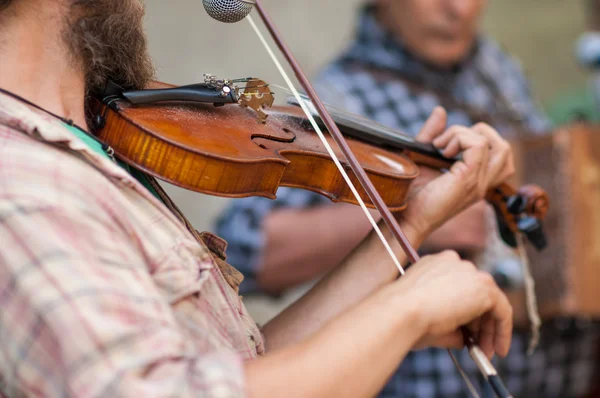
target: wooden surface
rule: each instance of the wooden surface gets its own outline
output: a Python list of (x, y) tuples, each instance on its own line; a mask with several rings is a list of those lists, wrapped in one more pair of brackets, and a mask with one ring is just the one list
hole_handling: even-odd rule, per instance
[(561, 132), (559, 139), (564, 142), (568, 168), (572, 211), (573, 217), (568, 233), (572, 236), (568, 236), (568, 257), (571, 261), (568, 274), (569, 280), (576, 304), (579, 312), (600, 317), (600, 130), (591, 130), (580, 127)]
[(551, 203), (550, 210), (544, 224), (549, 240), (549, 248), (539, 253), (530, 248), (528, 250), (541, 312), (545, 316), (572, 314), (595, 317), (600, 317), (600, 129), (582, 125), (564, 128), (550, 136), (513, 142), (517, 165), (517, 182), (536, 182), (549, 192)]

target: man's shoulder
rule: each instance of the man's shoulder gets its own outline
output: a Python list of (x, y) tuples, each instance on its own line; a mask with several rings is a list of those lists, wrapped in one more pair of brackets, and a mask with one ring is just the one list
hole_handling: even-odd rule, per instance
[(525, 78), (522, 63), (499, 43), (490, 37), (483, 36), (479, 38), (476, 62), (479, 66), (483, 66), (488, 72), (505, 73), (509, 73), (520, 78)]
[(100, 197), (109, 195), (115, 188), (105, 176), (95, 168), (79, 157), (71, 153), (59, 143), (52, 143), (40, 141), (16, 129), (0, 124), (0, 198), (12, 200), (23, 200), (46, 206), (58, 207), (73, 206), (79, 204), (88, 206), (90, 202), (89, 198), (96, 196)]

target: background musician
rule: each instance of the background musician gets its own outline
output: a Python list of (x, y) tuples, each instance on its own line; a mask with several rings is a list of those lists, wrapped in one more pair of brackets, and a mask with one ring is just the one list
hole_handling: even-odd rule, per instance
[[(507, 137), (544, 134), (550, 130), (550, 123), (534, 104), (528, 84), (516, 62), (510, 58), (491, 40), (477, 33), (486, 1), (480, 0), (407, 0), (376, 0), (361, 11), (355, 41), (336, 60), (322, 71), (317, 80), (324, 100), (410, 134), (416, 134), (433, 108), (442, 104), (448, 111), (449, 124), (470, 125), (482, 120), (491, 124)], [(217, 232), (229, 240), (228, 255), (230, 261), (241, 269), (247, 279), (241, 286), (244, 293), (260, 291), (276, 295), (297, 284), (308, 281), (326, 272), (349, 252), (370, 230), (368, 222), (358, 210), (348, 205), (331, 205), (328, 199), (309, 192), (291, 189), (280, 189), (276, 201), (252, 198), (233, 201), (217, 224)], [(529, 334), (528, 328), (517, 330), (508, 360), (499, 365), (516, 396), (570, 397), (579, 395), (589, 385), (594, 362), (593, 349), (598, 332), (586, 322), (559, 319), (544, 326), (542, 344), (532, 358), (526, 356)], [(412, 353), (380, 395), (394, 397), (462, 397), (468, 394), (444, 352), (434, 349)], [(491, 244), (497, 253), (490, 271), (499, 276), (511, 275), (518, 261), (512, 252), (498, 248), (495, 232), (487, 223), (485, 204), (478, 204), (444, 225), (423, 244), (423, 252), (435, 252), (451, 248), (470, 258)], [(521, 278), (502, 278), (508, 289), (520, 288)], [(477, 372), (465, 352), (460, 361), (474, 376)], [(550, 380), (545, 376), (549, 371), (562, 376)]]

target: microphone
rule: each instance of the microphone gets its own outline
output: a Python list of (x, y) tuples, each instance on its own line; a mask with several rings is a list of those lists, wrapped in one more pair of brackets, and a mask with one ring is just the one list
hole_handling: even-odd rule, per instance
[(209, 16), (218, 21), (226, 23), (235, 23), (240, 21), (248, 15), (256, 4), (255, 0), (203, 0), (203, 5)]

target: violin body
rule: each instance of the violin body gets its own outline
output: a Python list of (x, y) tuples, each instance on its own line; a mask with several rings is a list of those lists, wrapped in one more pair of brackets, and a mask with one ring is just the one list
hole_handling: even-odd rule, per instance
[[(335, 202), (357, 203), (354, 196), (316, 134), (303, 126), (290, 107), (290, 115), (283, 112), (284, 107), (271, 114), (266, 123), (260, 123), (253, 111), (235, 106), (216, 107), (211, 104), (176, 102), (136, 106), (124, 101), (118, 101), (109, 108), (99, 102), (95, 104), (95, 113), (104, 116), (104, 126), (94, 132), (101, 141), (111, 146), (122, 160), (160, 179), (189, 190), (225, 197), (262, 196), (273, 199), (279, 186), (307, 189), (326, 196)], [(419, 175), (419, 168), (401, 151), (391, 151), (349, 138), (347, 142), (391, 211), (399, 211), (405, 208), (410, 184)], [(349, 175), (366, 204), (373, 208), (372, 203), (349, 168), (345, 165)], [(338, 158), (345, 159), (331, 138), (327, 137)]]

